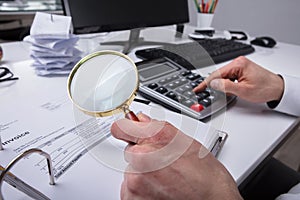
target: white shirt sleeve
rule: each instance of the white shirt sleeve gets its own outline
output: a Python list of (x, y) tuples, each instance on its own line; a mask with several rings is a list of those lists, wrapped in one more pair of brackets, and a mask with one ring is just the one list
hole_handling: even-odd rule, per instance
[[(300, 116), (300, 78), (292, 77), (293, 76), (281, 75), (284, 80), (284, 93), (280, 102), (274, 109), (274, 110), (285, 113), (297, 116)], [(280, 195), (280, 196), (275, 199), (278, 200), (299, 200), (300, 198), (300, 183), (299, 183), (293, 187), (288, 193)]]
[(288, 114), (298, 116), (300, 116), (300, 78), (285, 75), (281, 75), (284, 81), (284, 92), (282, 98), (280, 102), (274, 109), (274, 110)]
[(288, 193), (284, 194), (281, 195), (276, 198), (275, 200), (299, 200), (300, 198), (300, 183), (294, 186), (294, 187), (290, 189)]

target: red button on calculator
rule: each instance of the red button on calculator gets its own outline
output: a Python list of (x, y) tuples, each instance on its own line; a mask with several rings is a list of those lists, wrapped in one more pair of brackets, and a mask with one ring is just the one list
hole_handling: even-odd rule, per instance
[(204, 108), (201, 104), (193, 104), (190, 108), (195, 111), (198, 112), (202, 111)]

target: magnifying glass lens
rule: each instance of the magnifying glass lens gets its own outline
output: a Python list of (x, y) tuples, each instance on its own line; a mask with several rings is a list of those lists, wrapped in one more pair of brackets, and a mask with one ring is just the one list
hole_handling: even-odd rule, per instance
[(119, 108), (126, 104), (135, 93), (138, 87), (138, 78), (136, 66), (129, 58), (118, 52), (112, 52), (108, 51), (106, 52), (98, 52), (87, 57), (80, 61), (71, 73), (69, 80), (69, 93), (74, 103), (82, 110), (89, 113), (105, 113), (110, 112)]

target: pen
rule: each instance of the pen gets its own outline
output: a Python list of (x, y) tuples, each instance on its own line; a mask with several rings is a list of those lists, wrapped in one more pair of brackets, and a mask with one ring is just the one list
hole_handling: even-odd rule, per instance
[[(15, 188), (21, 191), (31, 197), (35, 199), (46, 200), (50, 200), (50, 198), (49, 198), (34, 188), (24, 182), (20, 179), (11, 173), (9, 171), (4, 178), (5, 183), (6, 182)], [(0, 164), (0, 175), (5, 168), (3, 168)], [(1, 193), (0, 195), (1, 197)]]
[(152, 102), (151, 101), (142, 99), (135, 98), (133, 101), (141, 103), (148, 105)]
[(215, 2), (215, 0), (210, 1), (211, 3), (209, 6), (208, 12), (211, 13), (213, 13), (213, 9)]
[(1, 134), (0, 136), (0, 151), (3, 150), (3, 147), (1, 139)]
[(214, 5), (212, 13), (213, 12), (214, 14), (218, 1), (219, 0), (215, 0), (215, 4)]
[(199, 2), (198, 4), (198, 0), (194, 0), (198, 13), (201, 12)]
[(222, 148), (226, 140), (228, 135), (226, 135), (228, 134), (222, 131), (218, 131), (218, 135), (219, 135), (210, 152), (211, 152), (216, 158)]

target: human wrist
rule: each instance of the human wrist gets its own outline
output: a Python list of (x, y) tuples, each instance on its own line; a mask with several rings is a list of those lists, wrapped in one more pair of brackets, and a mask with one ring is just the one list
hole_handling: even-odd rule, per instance
[(278, 81), (278, 92), (276, 98), (275, 96), (275, 101), (279, 101), (279, 103), (283, 95), (284, 91), (284, 81), (283, 77), (279, 74), (277, 75), (278, 79), (277, 77)]
[(272, 109), (276, 108), (277, 106), (280, 102), (282, 98), (284, 91), (284, 82), (283, 78), (279, 73), (276, 78), (278, 80), (275, 83), (275, 84), (277, 87), (275, 88), (274, 97), (273, 99), (267, 102), (268, 107)]

